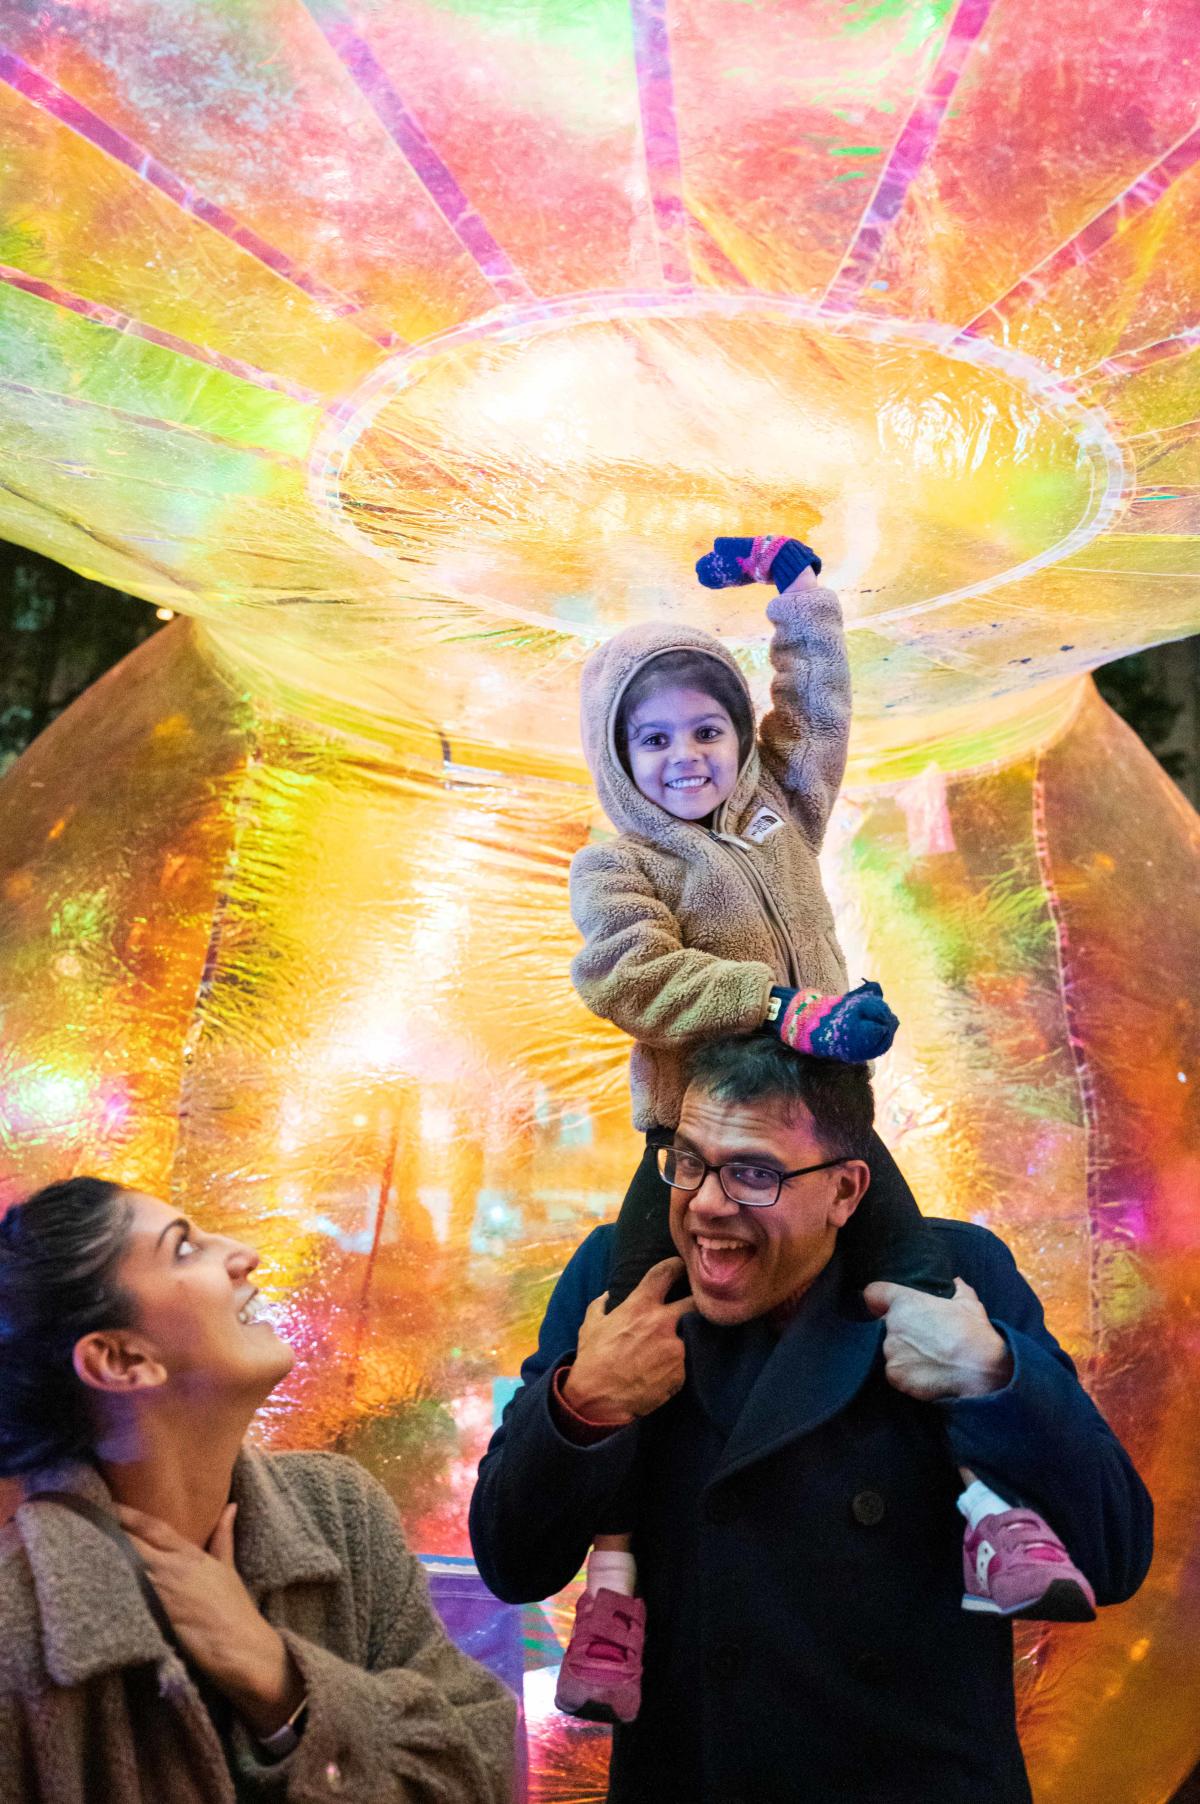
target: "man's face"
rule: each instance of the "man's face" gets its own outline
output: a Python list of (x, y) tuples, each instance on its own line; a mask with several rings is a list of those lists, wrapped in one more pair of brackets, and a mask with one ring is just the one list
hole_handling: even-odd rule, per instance
[[(869, 1170), (863, 1161), (847, 1160), (836, 1166), (791, 1179), (782, 1185), (777, 1202), (769, 1208), (749, 1208), (726, 1197), (716, 1172), (710, 1170), (698, 1191), (671, 1190), (670, 1229), (700, 1313), (715, 1324), (734, 1325), (767, 1314), (805, 1291), (831, 1258), (838, 1229), (849, 1219), (869, 1182)], [(725, 1104), (693, 1086), (686, 1093), (674, 1144), (699, 1154), (712, 1167), (731, 1161), (757, 1164), (782, 1173), (821, 1163), (831, 1155), (817, 1137), (811, 1117), (801, 1105), (789, 1116), (778, 1103)]]

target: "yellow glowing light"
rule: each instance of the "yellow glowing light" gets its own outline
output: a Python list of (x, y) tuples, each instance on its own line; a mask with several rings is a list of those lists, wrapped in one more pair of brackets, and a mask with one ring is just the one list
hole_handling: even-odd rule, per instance
[[(705, 624), (732, 641), (760, 698), (766, 690), (764, 590), (702, 591), (691, 569), (716, 532), (790, 531), (816, 545), (845, 601), (856, 705), (849, 780), (823, 852), (852, 973), (880, 977), (904, 1027), (878, 1078), (881, 1121), (926, 1211), (976, 1219), (1002, 1232), (1155, 1494), (1163, 1553), (1141, 1595), (1089, 1628), (1020, 1639), (1024, 1730), (1039, 1804), (1168, 1797), (1200, 1750), (1200, 1520), (1194, 1494), (1200, 1415), (1195, 1346), (1200, 828), (1094, 694), (1090, 668), (1200, 621), (1200, 364), (1195, 81), (1178, 7), (1057, 0), (1050, 27), (1032, 0), (976, 5), (788, 0), (319, 6), (172, 0), (171, 58), (161, 56), (161, 0), (6, 9), (0, 152), (22, 206), (0, 264), (0, 533), (138, 595), (172, 626), (70, 710), (0, 783), (0, 1200), (68, 1170), (119, 1171), (262, 1247), (303, 1356), (267, 1428), (283, 1442), (358, 1450), (388, 1482), (421, 1549), (465, 1553), (465, 1493), (490, 1420), (491, 1385), (519, 1370), (555, 1270), (622, 1195), (635, 1160), (622, 1036), (586, 1014), (570, 988), (569, 858), (600, 826), (578, 752), (579, 669), (593, 643), (652, 616)], [(598, 1795), (541, 1674), (530, 1675), (533, 1795)], [(388, 1432), (358, 1447), (347, 1434), (377, 1417)]]

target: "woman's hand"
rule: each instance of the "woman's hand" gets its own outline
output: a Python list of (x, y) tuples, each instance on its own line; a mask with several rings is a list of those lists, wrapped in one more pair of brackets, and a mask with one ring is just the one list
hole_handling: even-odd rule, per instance
[(142, 1561), (188, 1658), (231, 1702), (255, 1735), (266, 1738), (280, 1728), (303, 1700), (303, 1682), (280, 1635), (262, 1616), (239, 1576), (234, 1563), (233, 1526), (237, 1505), (226, 1506), (205, 1551), (156, 1517), (121, 1505), (115, 1511)]

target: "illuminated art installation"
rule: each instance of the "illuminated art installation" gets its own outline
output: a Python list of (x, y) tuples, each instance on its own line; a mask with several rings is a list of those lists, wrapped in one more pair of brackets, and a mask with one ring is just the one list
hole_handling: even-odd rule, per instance
[[(858, 709), (851, 769), (826, 858), (853, 971), (881, 977), (905, 1027), (879, 1078), (882, 1124), (925, 1206), (1002, 1230), (1158, 1498), (1160, 1551), (1144, 1592), (1091, 1629), (1022, 1632), (1021, 1719), (1040, 1804), (1156, 1804), (1200, 1753), (1197, 1262), (1197, 818), (1096, 694), (1086, 673), (1127, 649), (1195, 630), (1200, 614), (1200, 156), (1193, 0), (240, 0), (8, 0), (0, 5), (0, 115), (6, 195), (0, 263), (0, 532), (183, 616), (79, 701), (0, 784), (0, 1175), (4, 1199), (70, 1168), (135, 1180), (259, 1241), (303, 1366), (269, 1427), (276, 1442), (344, 1446), (385, 1477), (422, 1552), (461, 1557), (472, 1470), (561, 1263), (591, 1224), (613, 1212), (634, 1159), (620, 1038), (586, 1015), (569, 990), (566, 864), (598, 820), (577, 754), (576, 678), (590, 644), (627, 621), (672, 611), (725, 632), (761, 681), (763, 591), (702, 592), (691, 566), (716, 531), (793, 530), (818, 544), (847, 605)], [(568, 1599), (525, 1614), (531, 1795), (565, 1802), (602, 1795), (606, 1737), (548, 1708)]]

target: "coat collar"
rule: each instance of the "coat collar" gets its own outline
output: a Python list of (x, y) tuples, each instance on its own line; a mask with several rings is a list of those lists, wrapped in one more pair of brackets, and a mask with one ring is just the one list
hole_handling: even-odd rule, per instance
[[(146, 1606), (135, 1574), (117, 1547), (88, 1522), (63, 1509), (27, 1501), (16, 1510), (15, 1522), (29, 1565), (37, 1602), (46, 1672), (55, 1684), (71, 1687), (117, 1667), (174, 1660)], [(239, 1505), (235, 1528), (237, 1569), (255, 1599), (298, 1583), (336, 1581), (342, 1570), (339, 1560), (288, 1493), (268, 1456), (243, 1448), (235, 1465), (230, 1497)], [(112, 1497), (96, 1468), (74, 1462), (32, 1475), (25, 1491), (66, 1490), (108, 1508)]]
[[(858, 1314), (844, 1301), (842, 1263), (836, 1252), (784, 1329), (758, 1373), (726, 1441), (710, 1482), (715, 1482), (773, 1453), (780, 1445), (809, 1433), (840, 1412), (861, 1389), (877, 1360), (885, 1324)], [(692, 1315), (684, 1318), (689, 1380), (702, 1407), (719, 1428), (730, 1359), (739, 1356), (728, 1331)]]

